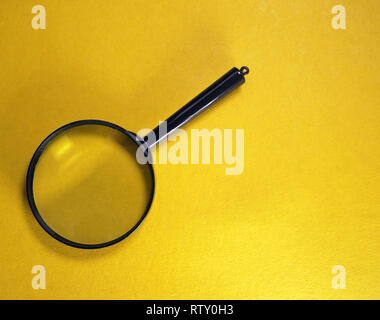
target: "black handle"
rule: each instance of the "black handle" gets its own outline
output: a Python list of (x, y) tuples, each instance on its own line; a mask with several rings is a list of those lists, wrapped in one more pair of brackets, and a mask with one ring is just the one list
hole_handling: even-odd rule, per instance
[(249, 73), (248, 67), (244, 66), (240, 68), (240, 70), (234, 67), (184, 106), (172, 115), (164, 122), (159, 125), (148, 134), (144, 139), (150, 148), (154, 146), (159, 142), (164, 139), (175, 130), (188, 122), (197, 116), (233, 90), (245, 82), (244, 76)]

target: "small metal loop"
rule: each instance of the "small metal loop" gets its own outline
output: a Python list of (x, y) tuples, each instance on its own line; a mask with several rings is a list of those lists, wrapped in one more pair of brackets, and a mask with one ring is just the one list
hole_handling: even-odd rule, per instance
[(249, 72), (249, 68), (246, 66), (242, 66), (239, 71), (244, 75), (247, 75)]

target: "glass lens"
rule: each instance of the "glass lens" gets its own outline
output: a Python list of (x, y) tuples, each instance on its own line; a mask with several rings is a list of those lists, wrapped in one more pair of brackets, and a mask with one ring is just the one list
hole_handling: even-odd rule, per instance
[(136, 160), (136, 152), (138, 145), (127, 135), (116, 129), (103, 125), (87, 124), (73, 127), (57, 135), (47, 146), (40, 156), (35, 169), (33, 185), (34, 199), (38, 210), (43, 220), (54, 232), (67, 239), (77, 243), (94, 245), (111, 241), (121, 236), (133, 228), (144, 214), (151, 197), (153, 185), (153, 178), (148, 164), (141, 165)]

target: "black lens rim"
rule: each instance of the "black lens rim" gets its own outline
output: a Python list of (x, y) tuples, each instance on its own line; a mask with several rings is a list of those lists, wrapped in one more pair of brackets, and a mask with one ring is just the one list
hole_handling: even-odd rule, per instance
[[(107, 121), (101, 120), (87, 119), (89, 120), (81, 120), (69, 123), (59, 128), (46, 137), (36, 150), (30, 162), (27, 173), (26, 182), (26, 191), (29, 204), (34, 216), (43, 229), (51, 236), (62, 243), (76, 248), (87, 249), (94, 249), (103, 248), (117, 243), (131, 235), (141, 224), (146, 217), (149, 211), (153, 201), (155, 189), (155, 178), (152, 161), (147, 162), (151, 174), (152, 182), (152, 190), (145, 210), (138, 222), (129, 230), (121, 236), (113, 240), (104, 243), (96, 244), (84, 244), (72, 241), (62, 236), (49, 227), (47, 223), (43, 219), (38, 210), (34, 199), (33, 188), (33, 182), (35, 169), (41, 155), (49, 143), (58, 135), (71, 128), (83, 125), (103, 125), (117, 130), (127, 136), (139, 146), (142, 146), (144, 142), (143, 139), (136, 139), (137, 135), (113, 123)], [(148, 159), (152, 159), (151, 153), (148, 147)]]

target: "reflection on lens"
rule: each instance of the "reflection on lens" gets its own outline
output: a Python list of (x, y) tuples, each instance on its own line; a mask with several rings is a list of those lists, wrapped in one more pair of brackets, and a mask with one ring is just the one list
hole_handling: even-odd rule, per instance
[(36, 206), (43, 220), (54, 232), (71, 241), (83, 244), (99, 244), (111, 241), (123, 235), (136, 225), (144, 213), (151, 197), (153, 182), (149, 165), (137, 164), (136, 157), (137, 144), (128, 136), (113, 128), (102, 125), (87, 124), (73, 127), (57, 135), (47, 146), (39, 158), (34, 172), (33, 190)]

